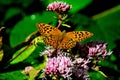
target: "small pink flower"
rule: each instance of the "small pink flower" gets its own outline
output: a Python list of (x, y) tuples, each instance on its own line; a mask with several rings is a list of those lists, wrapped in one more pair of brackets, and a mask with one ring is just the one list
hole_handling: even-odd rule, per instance
[(54, 1), (56, 2), (53, 2), (47, 6), (47, 10), (50, 11), (56, 12), (59, 13), (67, 12), (68, 10), (72, 8), (72, 6), (67, 4), (63, 2)]
[(104, 59), (106, 56), (110, 56), (113, 52), (114, 51), (110, 51), (108, 52), (106, 51), (102, 56)]
[(81, 58), (78, 58), (74, 60), (73, 63), (74, 64), (80, 64), (85, 60)]
[(49, 46), (45, 48), (47, 49), (40, 54), (41, 55), (45, 55), (52, 56), (53, 53), (55, 49), (53, 49), (53, 48)]
[(28, 66), (26, 68), (25, 66), (25, 70), (21, 73), (28, 75), (33, 68), (32, 66)]
[(79, 67), (81, 67), (87, 70), (88, 68), (87, 64), (90, 63), (89, 58), (88, 60), (80, 58), (78, 58), (74, 60), (73, 63), (75, 65), (79, 65)]

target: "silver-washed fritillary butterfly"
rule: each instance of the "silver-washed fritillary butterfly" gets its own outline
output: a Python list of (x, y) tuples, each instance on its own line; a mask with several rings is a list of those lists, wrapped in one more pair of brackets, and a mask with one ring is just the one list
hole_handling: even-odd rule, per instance
[(73, 48), (76, 44), (76, 42), (78, 42), (92, 36), (93, 34), (91, 32), (85, 31), (73, 31), (65, 33), (65, 31), (61, 32), (59, 29), (47, 24), (42, 24), (44, 23), (40, 24), (42, 23), (38, 24), (37, 25), (39, 29), (40, 34), (44, 36), (45, 36), (44, 41), (46, 44), (51, 46), (56, 49), (68, 49)]

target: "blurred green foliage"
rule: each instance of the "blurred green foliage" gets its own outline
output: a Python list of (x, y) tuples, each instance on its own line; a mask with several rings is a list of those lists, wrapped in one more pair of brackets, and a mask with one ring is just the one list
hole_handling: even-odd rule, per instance
[[(12, 53), (14, 47), (19, 44), (25, 40), (27, 36), (37, 30), (36, 24), (39, 23), (49, 23), (54, 26), (57, 24), (57, 19), (55, 18), (56, 14), (49, 12), (45, 10), (48, 4), (54, 1), (55, 0), (15, 0), (0, 0), (0, 13), (1, 11), (3, 16), (1, 16), (0, 26), (4, 26), (6, 27), (5, 38), (7, 37), (7, 39), (2, 39), (6, 41), (3, 41), (5, 45), (4, 49), (5, 47), (9, 48), (8, 51), (6, 51), (5, 55), (11, 54), (9, 53), (10, 51), (12, 55), (11, 58), (15, 56), (22, 49), (27, 46), (26, 44), (23, 48), (22, 46), (18, 51), (15, 51), (15, 53)], [(70, 24), (74, 24), (70, 27), (75, 30), (85, 30), (90, 31), (94, 33), (94, 35), (92, 38), (85, 40), (88, 41), (101, 40), (107, 43), (108, 43), (108, 50), (111, 49), (115, 50), (119, 48), (116, 47), (120, 46), (118, 44), (120, 44), (120, 15), (120, 6), (116, 6), (116, 7), (111, 9), (107, 11), (102, 13), (103, 14), (96, 15), (90, 18), (85, 15), (79, 13), (80, 10), (83, 9), (90, 4), (91, 4), (92, 0), (86, 0), (82, 1), (78, 0), (61, 0), (63, 1), (64, 1), (72, 5), (73, 8), (72, 9), (70, 12), (70, 16), (69, 21)], [(5, 67), (8, 68), (4, 71), (0, 71), (0, 80), (25, 80), (25, 76), (20, 72), (24, 69), (24, 67), (31, 65), (35, 67), (36, 67), (40, 64), (41, 64), (39, 57), (40, 52), (44, 51), (43, 47), (33, 46), (32, 47), (28, 49), (20, 56), (10, 64), (6, 66), (5, 64)], [(100, 66), (103, 66), (103, 69), (100, 70), (106, 70), (108, 77), (110, 76), (110, 78), (109, 80), (115, 80), (119, 79), (120, 80), (120, 78), (116, 78), (116, 76), (119, 77), (120, 71), (119, 66), (120, 68), (120, 65), (117, 64), (117, 60), (118, 62), (120, 57), (120, 52), (116, 53), (114, 52), (110, 57), (99, 63)], [(107, 79), (100, 74), (96, 72), (90, 72), (91, 78), (91, 80), (107, 80)], [(115, 74), (109, 74), (110, 71), (112, 71), (112, 69)], [(3, 61), (3, 63), (8, 61)], [(58, 0), (58, 1), (62, 1), (60, 0)], [(120, 51), (120, 50), (118, 50), (116, 51)], [(0, 66), (2, 66), (1, 63)], [(107, 66), (108, 70), (106, 68)], [(34, 4), (37, 3), (36, 5)]]

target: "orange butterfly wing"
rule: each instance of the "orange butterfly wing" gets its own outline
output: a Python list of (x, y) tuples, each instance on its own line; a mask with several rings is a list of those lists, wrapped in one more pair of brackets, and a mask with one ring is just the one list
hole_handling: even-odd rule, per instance
[(92, 36), (93, 34), (93, 33), (86, 31), (74, 31), (66, 33), (66, 37), (67, 36), (72, 39), (76, 41), (77, 42), (81, 41)]
[(61, 31), (58, 29), (48, 24), (40, 23), (41, 24), (37, 24), (37, 26), (41, 35), (57, 35), (61, 34)]
[(46, 44), (52, 46), (53, 48), (57, 48), (58, 44), (60, 43), (59, 36), (62, 32), (58, 29), (52, 26), (47, 24), (42, 24), (44, 23), (40, 24), (42, 23), (38, 24), (37, 25), (39, 29), (40, 34), (44, 36), (44, 39), (43, 39)]
[(63, 39), (59, 45), (58, 46), (59, 49), (66, 49), (73, 48), (76, 44), (76, 42), (78, 42), (92, 36), (93, 34), (91, 32), (85, 31), (74, 31), (66, 33), (64, 37), (63, 38)]

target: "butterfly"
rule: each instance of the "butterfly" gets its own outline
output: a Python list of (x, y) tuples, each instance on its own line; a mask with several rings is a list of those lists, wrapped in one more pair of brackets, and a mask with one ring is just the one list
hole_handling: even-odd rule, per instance
[(61, 32), (59, 29), (52, 26), (48, 24), (40, 23), (41, 24), (37, 24), (37, 26), (41, 35), (44, 36), (44, 39), (43, 39), (46, 44), (51, 46), (56, 49), (68, 49), (73, 48), (76, 44), (76, 42), (78, 42), (92, 36), (93, 34), (93, 33), (86, 31), (75, 31), (67, 32), (67, 33), (64, 31)]

